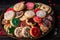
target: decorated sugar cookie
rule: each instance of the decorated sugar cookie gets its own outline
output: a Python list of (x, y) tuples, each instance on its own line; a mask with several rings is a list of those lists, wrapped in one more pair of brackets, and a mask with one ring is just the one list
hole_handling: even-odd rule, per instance
[(41, 17), (39, 18), (44, 18), (46, 16), (46, 12), (42, 10), (40, 10), (36, 12), (36, 16)]
[(48, 27), (42, 24), (41, 23), (40, 28), (42, 32), (46, 32), (50, 29)]
[(20, 27), (17, 27), (14, 32), (14, 34), (15, 36), (20, 38), (23, 37), (22, 34), (22, 29), (24, 28)]
[(25, 16), (28, 18), (31, 18), (35, 16), (35, 15), (34, 11), (30, 10), (25, 12)]
[(29, 26), (25, 26), (27, 27), (24, 27), (22, 32), (23, 36), (27, 38), (31, 37), (29, 31), (30, 31), (30, 27)]
[(6, 20), (10, 20), (15, 16), (15, 12), (13, 11), (9, 11), (5, 13), (4, 14), (4, 19)]
[(23, 11), (19, 11), (21, 12), (16, 12), (16, 18), (22, 17), (23, 15)]
[(39, 28), (35, 27), (34, 27), (30, 29), (30, 34), (32, 37), (36, 37), (37, 38), (41, 35), (40, 30)]
[(24, 3), (19, 3), (15, 4), (13, 8), (14, 8), (15, 11), (20, 11), (24, 9)]
[(27, 9), (33, 9), (34, 7), (34, 3), (32, 2), (28, 2), (26, 3)]
[(19, 25), (21, 21), (17, 18), (13, 18), (10, 22), (12, 26), (18, 26)]

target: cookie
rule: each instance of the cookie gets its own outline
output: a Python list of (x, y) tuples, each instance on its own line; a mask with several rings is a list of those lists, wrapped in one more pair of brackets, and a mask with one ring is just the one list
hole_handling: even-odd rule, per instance
[(8, 32), (9, 30), (8, 34), (14, 34), (15, 27), (11, 27), (13, 26), (9, 27), (8, 28)]
[(22, 21), (20, 24), (21, 27), (29, 26), (28, 25), (26, 22), (27, 21)]
[(31, 18), (35, 16), (35, 15), (34, 11), (30, 10), (25, 12), (25, 16), (28, 18)]
[(19, 11), (21, 12), (16, 12), (16, 18), (22, 17), (24, 13), (22, 12), (24, 11)]
[(36, 15), (33, 19), (36, 23), (40, 23), (42, 20), (43, 19), (37, 16)]
[(26, 20), (27, 18), (27, 17), (23, 15), (20, 19), (22, 21)]
[(19, 3), (15, 4), (13, 8), (14, 8), (15, 11), (20, 11), (24, 9), (24, 3)]
[(40, 26), (41, 31), (45, 33), (46, 32), (50, 29), (46, 26), (42, 24)]
[(7, 20), (3, 19), (2, 21), (2, 25), (3, 23), (5, 25), (11, 23)]
[(12, 26), (16, 26), (15, 27), (19, 25), (21, 21), (17, 18), (13, 18), (10, 22)]
[(46, 16), (46, 12), (42, 10), (40, 10), (36, 12), (36, 16), (41, 17), (39, 18), (44, 18)]
[(29, 9), (29, 10), (34, 8), (34, 3), (32, 2), (27, 2), (26, 5), (27, 9)]
[(48, 6), (44, 4), (42, 4), (40, 8), (41, 9), (47, 12), (48, 13), (52, 12), (51, 11), (51, 8)]
[(26, 23), (31, 26), (36, 24), (32, 18), (28, 19), (27, 18)]
[(22, 29), (24, 28), (20, 27), (17, 27), (14, 32), (14, 35), (17, 37), (22, 38), (23, 37), (22, 34)]
[(34, 27), (30, 29), (30, 35), (35, 38), (37, 38), (42, 35), (39, 34), (41, 34), (40, 31), (40, 29), (36, 27)]
[(5, 13), (4, 14), (4, 19), (6, 20), (10, 20), (15, 16), (15, 12), (13, 11), (9, 11)]
[(22, 33), (23, 37), (27, 38), (31, 37), (29, 32), (30, 30), (30, 28), (31, 27), (27, 26), (23, 28)]

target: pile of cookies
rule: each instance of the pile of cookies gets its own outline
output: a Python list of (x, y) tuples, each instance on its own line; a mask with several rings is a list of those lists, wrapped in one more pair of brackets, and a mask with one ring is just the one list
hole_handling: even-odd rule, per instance
[(52, 11), (51, 7), (48, 6), (42, 3), (38, 3), (28, 2), (20, 2), (16, 4), (15, 5), (8, 8), (4, 14), (4, 19), (2, 21), (3, 26), (4, 24), (4, 28), (8, 35), (14, 36), (20, 38), (24, 37), (27, 38), (33, 38), (31, 37), (36, 38), (41, 37), (43, 35), (48, 32), (52, 25), (53, 19), (52, 15)]

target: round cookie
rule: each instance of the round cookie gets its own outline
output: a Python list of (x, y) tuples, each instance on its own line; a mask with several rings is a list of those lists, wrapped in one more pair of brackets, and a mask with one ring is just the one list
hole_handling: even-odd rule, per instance
[(15, 11), (20, 11), (24, 9), (24, 3), (19, 3), (15, 4), (13, 8), (14, 8)]
[(30, 29), (30, 35), (35, 38), (38, 38), (39, 37), (41, 33), (40, 34), (40, 29), (36, 27), (34, 27)]
[(46, 12), (42, 10), (40, 10), (36, 12), (36, 16), (41, 17), (39, 18), (44, 18), (46, 16)]
[(33, 19), (35, 22), (40, 23), (42, 20), (43, 19), (37, 16), (36, 15)]
[(9, 11), (5, 13), (4, 14), (4, 19), (6, 20), (10, 20), (15, 16), (15, 12), (13, 11)]
[(27, 38), (31, 37), (29, 31), (30, 31), (30, 27), (29, 26), (25, 26), (27, 27), (24, 27), (22, 31), (22, 35), (26, 38)]
[(22, 34), (22, 29), (24, 28), (20, 27), (17, 27), (14, 32), (14, 35), (17, 37), (22, 38), (23, 37)]
[(28, 18), (31, 18), (35, 16), (35, 15), (34, 11), (30, 10), (25, 12), (25, 16)]
[(22, 17), (23, 15), (23, 11), (19, 11), (21, 12), (16, 12), (16, 18)]
[(45, 33), (46, 32), (50, 29), (46, 26), (42, 24), (40, 26), (41, 31)]
[(18, 26), (19, 25), (21, 21), (17, 18), (13, 18), (10, 22), (12, 26)]
[(32, 2), (27, 2), (26, 5), (27, 9), (33, 9), (34, 7), (34, 3)]

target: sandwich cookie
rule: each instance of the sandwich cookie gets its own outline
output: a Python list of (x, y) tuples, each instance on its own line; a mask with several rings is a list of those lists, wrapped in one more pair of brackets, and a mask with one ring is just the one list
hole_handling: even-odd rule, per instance
[(17, 27), (14, 32), (14, 35), (17, 37), (22, 38), (23, 36), (22, 37), (22, 32), (23, 28), (21, 27)]
[(44, 4), (42, 4), (40, 8), (41, 9), (47, 12), (48, 13), (52, 12), (51, 11), (51, 8), (48, 6)]
[(23, 15), (23, 11), (19, 11), (21, 12), (16, 12), (16, 18), (22, 17)]
[(17, 18), (13, 18), (10, 22), (12, 26), (18, 26), (19, 25), (21, 21)]
[(15, 12), (13, 11), (9, 11), (5, 13), (4, 14), (4, 19), (6, 20), (10, 20), (15, 16)]
[(34, 27), (30, 29), (30, 35), (35, 38), (37, 38), (41, 36), (40, 33), (41, 35), (40, 30), (40, 29), (36, 27)]
[(50, 29), (49, 28), (43, 24), (40, 24), (40, 27), (41, 31), (45, 33), (46, 32)]
[(35, 16), (35, 15), (34, 11), (30, 10), (25, 12), (25, 16), (28, 18), (31, 18)]
[(44, 18), (46, 16), (46, 12), (42, 10), (40, 10), (36, 12), (36, 16), (41, 17), (39, 18)]
[(14, 8), (15, 11), (20, 11), (24, 9), (24, 3), (19, 3), (15, 4), (13, 8)]
[(25, 26), (27, 27), (24, 27), (22, 31), (22, 35), (26, 38), (27, 38), (31, 37), (29, 31), (30, 31), (30, 27), (29, 26)]
[(34, 3), (32, 2), (27, 2), (26, 5), (27, 9), (33, 9), (34, 7)]

